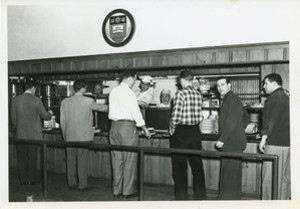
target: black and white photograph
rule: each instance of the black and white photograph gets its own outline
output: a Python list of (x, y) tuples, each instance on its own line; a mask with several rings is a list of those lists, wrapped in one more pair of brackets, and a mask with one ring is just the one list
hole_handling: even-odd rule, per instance
[(2, 0), (1, 5), (1, 85), (4, 96), (1, 103), (1, 208), (8, 208), (169, 208), (300, 208), (300, 199), (298, 153), (299, 142), (298, 132), (300, 112), (299, 104), (300, 78), (299, 16), (300, 2), (293, 0), (282, 1), (218, 0), (162, 0), (158, 1), (134, 0), (64, 0), (60, 1), (12, 0)]

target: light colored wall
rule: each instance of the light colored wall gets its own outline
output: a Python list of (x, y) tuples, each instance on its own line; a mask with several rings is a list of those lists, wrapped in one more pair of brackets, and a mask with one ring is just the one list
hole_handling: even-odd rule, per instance
[[(67, 1), (60, 1), (59, 5), (54, 3), (45, 5), (9, 5), (7, 14), (8, 24), (8, 60), (18, 60), (42, 58), (87, 55), (126, 52), (166, 49), (211, 46), (216, 46), (233, 44), (284, 41), (289, 41), (291, 32), (295, 29), (291, 27), (295, 21), (296, 7), (292, 4), (293, 0), (277, 1), (237, 0), (160, 0), (147, 1), (143, 0), (135, 1), (108, 0), (96, 1), (88, 0), (80, 3), (71, 0)], [(101, 29), (103, 20), (108, 13), (117, 8), (126, 9), (132, 14), (136, 22), (136, 30), (132, 39), (127, 45), (118, 48), (112, 47), (103, 40)]]

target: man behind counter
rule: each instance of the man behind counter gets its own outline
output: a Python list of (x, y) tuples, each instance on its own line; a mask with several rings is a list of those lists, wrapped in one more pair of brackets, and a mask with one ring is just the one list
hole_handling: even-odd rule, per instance
[(142, 77), (141, 82), (139, 88), (140, 86), (140, 91), (137, 95), (137, 100), (140, 107), (144, 108), (148, 107), (151, 102), (152, 102), (153, 98), (153, 88), (151, 88), (151, 85), (153, 78), (150, 76), (147, 75)]
[(160, 94), (160, 102), (159, 107), (170, 107), (171, 97), (171, 91), (168, 89), (163, 89)]

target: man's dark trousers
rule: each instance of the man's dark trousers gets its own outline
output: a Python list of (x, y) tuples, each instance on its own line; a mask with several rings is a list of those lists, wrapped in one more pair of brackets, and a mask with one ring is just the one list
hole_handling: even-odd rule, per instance
[[(241, 199), (242, 191), (241, 193), (242, 185), (242, 160), (238, 158), (223, 158), (221, 161), (220, 181), (219, 186), (219, 195), (218, 199), (221, 200), (239, 200)], [(242, 150), (235, 147), (231, 146), (224, 145), (222, 152), (229, 152), (240, 153), (244, 152)]]
[(19, 178), (21, 183), (27, 183), (29, 182), (34, 183), (40, 181), (40, 174), (37, 169), (37, 150), (38, 150), (37, 146), (31, 145), (27, 145), (19, 144), (21, 145), (17, 145), (18, 159), (18, 164)]
[[(193, 176), (193, 180), (194, 200), (202, 200), (206, 199), (206, 193), (205, 180), (202, 160), (201, 156), (197, 155), (172, 154), (172, 162), (173, 176), (175, 184), (175, 200), (188, 200), (188, 196), (187, 187), (188, 187), (187, 180), (187, 160), (189, 161), (191, 168)], [(199, 125), (180, 125), (176, 127), (174, 135), (170, 139), (170, 148), (186, 149), (201, 150), (202, 148), (201, 138), (201, 134), (199, 129)]]

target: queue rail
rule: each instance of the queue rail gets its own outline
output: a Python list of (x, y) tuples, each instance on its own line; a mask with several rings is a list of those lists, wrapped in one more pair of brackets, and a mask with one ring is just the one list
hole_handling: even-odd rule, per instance
[(144, 157), (146, 154), (163, 155), (180, 154), (195, 155), (199, 155), (203, 158), (239, 158), (246, 161), (272, 161), (272, 199), (274, 200), (278, 199), (278, 156), (276, 155), (257, 154), (245, 153), (240, 153), (209, 151), (205, 151), (184, 149), (164, 148), (143, 147), (137, 146), (109, 145), (111, 144), (97, 144), (90, 142), (75, 142), (53, 141), (38, 140), (26, 139), (18, 139), (11, 137), (9, 139), (9, 144), (27, 144), (41, 146), (42, 172), (43, 179), (42, 183), (43, 191), (43, 195), (46, 200), (47, 196), (47, 147), (56, 147), (63, 148), (67, 147), (84, 148), (91, 150), (104, 151), (108, 152), (113, 150), (137, 152), (139, 161), (138, 162), (138, 168), (139, 176), (138, 174), (139, 189), (138, 198), (140, 201), (144, 200)]

